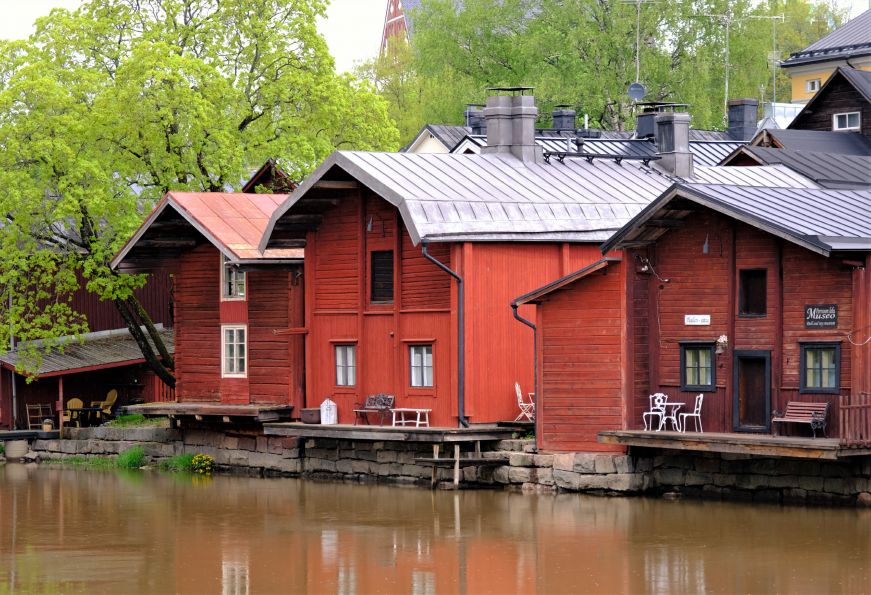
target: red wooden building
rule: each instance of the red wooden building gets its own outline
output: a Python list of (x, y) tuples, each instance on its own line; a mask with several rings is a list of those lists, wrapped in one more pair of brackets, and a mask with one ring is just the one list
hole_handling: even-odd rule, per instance
[(300, 405), (304, 386), (301, 339), (297, 333), (302, 325), (303, 278), (301, 273), (302, 253), (299, 249), (258, 251), (257, 246), (272, 212), (286, 199), (288, 195), (171, 192), (163, 199), (113, 261), (112, 266), (124, 271), (169, 270), (174, 277), (174, 300), (176, 399), (180, 403)]
[[(642, 412), (649, 409), (649, 394), (661, 392), (691, 408), (695, 394), (704, 394), (702, 421), (705, 432), (771, 433), (771, 416), (792, 401), (828, 402), (828, 434), (849, 442), (868, 437), (868, 396), (871, 389), (871, 260), (871, 191), (863, 191), (688, 185), (673, 186), (603, 245), (603, 251), (623, 249), (622, 260), (606, 259), (516, 300), (516, 304), (539, 304), (539, 446), (553, 450), (597, 450), (621, 448), (598, 443), (596, 436), (601, 430), (642, 429)], [(780, 431), (804, 436), (804, 428), (785, 425)], [(853, 415), (866, 414), (863, 425)], [(843, 419), (850, 427), (838, 427)]]
[[(338, 403), (340, 422), (352, 422), (354, 405), (370, 394), (384, 392), (397, 396), (397, 406), (432, 409), (432, 424), (444, 426), (515, 419), (517, 412), (514, 382), (529, 392), (533, 385), (533, 331), (517, 324), (508, 305), (512, 298), (599, 259), (598, 244), (672, 184), (669, 168), (693, 162), (687, 146), (662, 146), (664, 167), (653, 167), (649, 158), (589, 159), (553, 157), (534, 142), (534, 122), (537, 111), (530, 95), (490, 97), (486, 110), (488, 145), (480, 155), (440, 155), (337, 152), (325, 161), (275, 213), (260, 245), (261, 249), (305, 247), (306, 400), (310, 408), (330, 396)], [(778, 185), (814, 185), (785, 169), (691, 167), (682, 174), (702, 181)], [(661, 126), (684, 127), (667, 138), (687, 141), (689, 117), (666, 113)], [(533, 320), (535, 308), (525, 307), (518, 314)]]

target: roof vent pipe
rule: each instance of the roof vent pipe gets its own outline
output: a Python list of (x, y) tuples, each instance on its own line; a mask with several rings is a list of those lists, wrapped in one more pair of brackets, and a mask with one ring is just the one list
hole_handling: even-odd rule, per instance
[(665, 112), (655, 115), (656, 132), (655, 136), (657, 151), (662, 157), (658, 162), (660, 166), (679, 178), (687, 179), (693, 176), (693, 158), (689, 148), (689, 137), (690, 115), (684, 112)]

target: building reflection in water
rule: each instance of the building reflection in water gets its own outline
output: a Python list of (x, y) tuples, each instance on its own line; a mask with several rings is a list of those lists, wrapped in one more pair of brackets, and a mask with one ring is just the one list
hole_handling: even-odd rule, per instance
[(445, 492), (378, 486), (318, 483), (295, 480), (216, 477), (209, 483), (155, 473), (126, 475), (46, 467), (26, 468), (9, 465), (0, 469), (0, 592), (27, 592), (222, 593), (238, 595), (253, 593), (573, 593), (774, 592), (865, 591), (871, 562), (870, 511), (587, 497), (567, 494), (544, 496), (483, 491)]

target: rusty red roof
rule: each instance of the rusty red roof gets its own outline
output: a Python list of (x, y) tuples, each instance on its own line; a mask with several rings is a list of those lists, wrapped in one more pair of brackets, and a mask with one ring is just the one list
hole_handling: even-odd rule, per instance
[(167, 209), (173, 209), (233, 262), (260, 260), (302, 260), (303, 249), (271, 249), (261, 252), (258, 246), (273, 212), (289, 198), (288, 194), (258, 194), (211, 192), (182, 192), (170, 191), (159, 203), (133, 236), (113, 259), (112, 266), (117, 267)]

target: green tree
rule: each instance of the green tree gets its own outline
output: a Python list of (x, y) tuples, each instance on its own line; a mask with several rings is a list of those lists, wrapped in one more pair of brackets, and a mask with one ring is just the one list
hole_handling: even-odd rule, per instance
[[(8, 344), (8, 332), (19, 340), (43, 339), (47, 348), (55, 337), (86, 331), (87, 321), (72, 308), (71, 297), (82, 277), (90, 290), (114, 302), (153, 369), (167, 384), (174, 385), (173, 362), (132, 290), (144, 283), (144, 276), (117, 275), (107, 264), (151, 206), (169, 190), (221, 191), (239, 187), (250, 170), (276, 155), (284, 171), (299, 179), (337, 148), (389, 150), (396, 149), (399, 135), (387, 116), (387, 105), (367, 82), (336, 74), (324, 41), (315, 28), (316, 18), (324, 14), (323, 0), (92, 0), (73, 13), (57, 9), (37, 23), (36, 32), (25, 42), (0, 42), (0, 203), (5, 219), (0, 230), (2, 304), (0, 311), (0, 344)], [(27, 365), (33, 366), (39, 352), (33, 349)]]
[[(542, 124), (546, 123), (548, 110), (555, 104), (568, 104), (589, 115), (594, 124), (609, 129), (625, 129), (634, 126), (634, 107), (626, 92), (636, 77), (636, 2), (614, 0), (430, 0), (414, 13), (413, 70), (421, 78), (420, 87), (439, 88), (439, 95), (421, 94), (423, 121), (460, 122), (463, 104), (483, 100), (486, 86), (533, 85), (542, 110)], [(783, 57), (808, 45), (840, 23), (842, 15), (828, 5), (802, 0), (771, 0), (762, 3), (745, 0), (696, 0), (680, 2), (642, 2), (640, 13), (640, 80), (648, 90), (645, 100), (690, 103), (696, 128), (722, 127), (726, 54), (726, 29), (723, 18), (713, 15), (729, 15), (730, 97), (771, 97), (771, 72), (768, 56), (772, 49), (771, 20), (762, 17), (785, 15), (785, 23), (778, 23), (778, 49)], [(779, 73), (780, 98), (786, 96), (785, 78)]]

